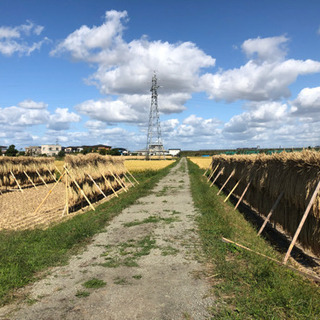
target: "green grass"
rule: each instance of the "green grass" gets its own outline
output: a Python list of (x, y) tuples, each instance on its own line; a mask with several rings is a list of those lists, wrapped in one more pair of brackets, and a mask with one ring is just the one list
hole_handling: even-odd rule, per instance
[(0, 231), (0, 305), (7, 303), (15, 296), (14, 289), (21, 287), (35, 280), (39, 276), (39, 272), (44, 270), (49, 267), (59, 265), (66, 264), (70, 256), (77, 253), (79, 249), (89, 243), (92, 236), (101, 231), (108, 222), (125, 208), (131, 205), (139, 198), (148, 194), (158, 181), (167, 174), (171, 167), (175, 165), (175, 163), (159, 171), (148, 171), (140, 172), (135, 174), (136, 179), (141, 183), (134, 188), (130, 188), (129, 193), (122, 193), (118, 198), (114, 198), (98, 206), (95, 211), (89, 211), (83, 214), (76, 215), (72, 219), (53, 226), (45, 230), (40, 229), (23, 231)]
[(76, 297), (81, 298), (88, 297), (90, 294), (90, 292), (81, 290), (78, 290), (75, 295)]
[(211, 189), (202, 175), (203, 171), (194, 164), (188, 161), (191, 182), (191, 186), (194, 202), (201, 214), (198, 219), (198, 225), (204, 251), (208, 260), (212, 265), (212, 279), (214, 291), (217, 298), (218, 306), (213, 306), (211, 310), (215, 319), (320, 319), (320, 289), (314, 284), (286, 268), (282, 267), (271, 261), (230, 244), (226, 244), (221, 241), (222, 236), (243, 244), (253, 249), (281, 261), (281, 256), (263, 239), (257, 236), (257, 231), (243, 217), (238, 211), (233, 211), (233, 206), (229, 203), (223, 203), (224, 197), (216, 196), (217, 189), (214, 185)]
[(179, 221), (179, 219), (173, 217), (165, 218), (154, 216), (150, 216), (150, 217), (143, 219), (145, 220), (138, 221), (138, 220), (122, 224), (124, 225), (122, 226), (129, 227), (135, 226), (148, 223), (157, 223), (162, 221), (167, 224), (169, 224), (173, 222)]
[(100, 288), (106, 286), (106, 282), (102, 280), (94, 278), (92, 279), (91, 279), (82, 284), (85, 288)]

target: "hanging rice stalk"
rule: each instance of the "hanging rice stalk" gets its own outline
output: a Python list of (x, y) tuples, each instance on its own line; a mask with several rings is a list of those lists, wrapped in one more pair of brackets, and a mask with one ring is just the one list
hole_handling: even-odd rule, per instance
[[(234, 192), (239, 197), (247, 185), (251, 181), (250, 186), (243, 199), (251, 206), (266, 216), (281, 193), (284, 192), (281, 200), (271, 217), (271, 221), (279, 223), (286, 232), (293, 236), (301, 220), (303, 214), (315, 188), (320, 179), (320, 153), (314, 151), (304, 150), (306, 151), (289, 153), (283, 152), (279, 154), (267, 155), (235, 155), (231, 156), (221, 155), (212, 157), (213, 162), (212, 165), (213, 170), (218, 164), (225, 170), (216, 181), (220, 186), (235, 169), (235, 173), (231, 178), (229, 184), (231, 186), (235, 185), (241, 179), (240, 183)], [(313, 250), (315, 254), (320, 254), (320, 195), (318, 194), (299, 237), (299, 242), (304, 246)]]
[(54, 158), (40, 157), (0, 157), (0, 190), (2, 191), (10, 189), (18, 189), (17, 182), (23, 188), (28, 186), (37, 185), (45, 183), (49, 183), (54, 181), (49, 171), (54, 169)]
[[(71, 211), (76, 210), (83, 206), (87, 206), (87, 201), (78, 187), (82, 190), (91, 203), (100, 200), (104, 197), (113, 193), (112, 189), (117, 190), (122, 188), (121, 183), (123, 183), (125, 178), (124, 175), (126, 171), (122, 158), (120, 157), (103, 156), (96, 154), (88, 154), (86, 155), (68, 155), (65, 159), (66, 166), (70, 172), (76, 183), (69, 179), (68, 180), (68, 197), (69, 207)], [(114, 178), (115, 174), (120, 180)]]

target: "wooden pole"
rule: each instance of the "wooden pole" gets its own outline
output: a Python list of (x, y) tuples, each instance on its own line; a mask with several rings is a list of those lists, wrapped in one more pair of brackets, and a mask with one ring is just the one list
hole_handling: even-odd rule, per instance
[(57, 181), (56, 177), (54, 176), (49, 168), (47, 168), (47, 169), (55, 181)]
[(253, 180), (250, 180), (243, 192), (236, 205), (234, 209), (235, 210), (236, 210), (242, 200), (248, 189), (252, 181)]
[(259, 231), (257, 235), (259, 236), (261, 234), (270, 218), (274, 211), (278, 205), (281, 199), (284, 194), (284, 191), (282, 191), (278, 197), (276, 201), (268, 214)]
[(216, 169), (212, 170), (207, 179), (207, 182), (209, 182), (213, 175), (215, 173), (219, 166), (219, 164), (214, 168)]
[(23, 171), (26, 176), (33, 186), (33, 187), (37, 189), (36, 185), (34, 183), (32, 180), (25, 171)]
[(319, 181), (310, 200), (308, 205), (306, 209), (294, 236), (286, 254), (285, 259), (284, 257), (283, 263), (286, 264), (292, 250), (295, 244), (303, 226), (305, 221), (314, 202), (319, 191), (320, 187), (320, 181)]
[(131, 173), (128, 169), (126, 169), (127, 171), (130, 175), (135, 181), (138, 185), (139, 183), (136, 179)]
[(45, 181), (42, 177), (38, 171), (37, 169), (36, 172), (38, 174), (39, 178), (40, 178), (47, 188), (48, 188), (48, 186)]
[(213, 162), (213, 158), (210, 164), (204, 173), (203, 176), (206, 176), (206, 174), (211, 167), (212, 169)]
[(100, 173), (103, 177), (105, 181), (109, 186), (113, 192), (116, 196), (117, 197), (119, 197), (117, 193), (112, 186), (109, 180), (101, 173)]
[(76, 180), (73, 177), (70, 172), (65, 165), (64, 167), (67, 173), (72, 180), (75, 184), (80, 192), (84, 197), (92, 209), (95, 211), (95, 208), (94, 207), (84, 192), (80, 187)]
[(229, 193), (225, 200), (223, 201), (226, 202), (232, 194), (236, 189), (242, 179), (241, 177), (239, 181), (238, 179), (238, 181), (233, 188)]
[(129, 178), (124, 171), (124, 175), (129, 182), (134, 188), (135, 185), (134, 184)]
[(221, 174), (222, 174), (223, 170), (224, 169), (221, 169), (215, 178), (210, 185), (211, 188), (213, 185)]
[(219, 195), (224, 188), (231, 178), (235, 173), (235, 169), (234, 169), (229, 176), (223, 185), (218, 192), (217, 195)]
[(120, 181), (118, 179), (110, 169), (109, 170), (109, 171), (113, 177), (118, 183), (125, 191), (126, 192), (127, 192), (126, 188), (124, 188)]
[(116, 172), (115, 174), (120, 182), (127, 191), (128, 191), (128, 188), (124, 181), (123, 182), (121, 178)]
[(103, 192), (99, 186), (91, 176), (91, 175), (87, 173), (88, 176), (100, 192), (106, 199), (107, 197), (104, 192)]
[(16, 178), (10, 169), (10, 172), (13, 177), (21, 192), (23, 192), (23, 191)]
[(40, 208), (49, 196), (53, 190), (65, 174), (66, 172), (64, 171), (63, 173), (55, 183), (54, 185), (49, 191), (43, 200), (37, 208), (34, 213), (35, 214), (37, 213)]
[[(268, 259), (276, 263), (281, 266), (283, 266), (283, 263), (277, 260), (267, 256), (261, 253), (255, 251), (231, 240), (222, 237), (222, 241), (226, 243), (230, 243), (235, 245), (241, 248)], [(320, 280), (320, 278), (304, 272), (294, 268), (294, 267), (286, 265), (284, 266), (299, 273), (315, 281), (319, 282)]]
[[(68, 179), (68, 175), (66, 175), (66, 179), (65, 184), (66, 188), (65, 192), (66, 190), (66, 208), (65, 206), (66, 210), (66, 215), (70, 214), (69, 213), (69, 187), (68, 183), (69, 183)], [(67, 163), (66, 166), (67, 168)]]
[(61, 172), (55, 164), (55, 168), (61, 175)]

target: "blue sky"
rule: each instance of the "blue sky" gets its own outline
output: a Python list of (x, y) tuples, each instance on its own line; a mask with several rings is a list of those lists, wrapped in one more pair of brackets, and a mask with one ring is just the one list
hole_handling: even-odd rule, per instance
[(237, 0), (219, 1), (210, 0), (143, 1), (70, 0), (58, 1), (36, 0), (0, 0), (0, 145), (15, 144), (19, 149), (31, 145), (60, 142), (63, 146), (101, 143), (136, 150), (146, 146), (146, 128), (150, 104), (150, 90), (152, 74), (156, 70), (159, 81), (159, 105), (164, 148), (205, 149), (249, 147), (303, 147), (320, 145), (320, 2), (295, 0), (241, 1)]

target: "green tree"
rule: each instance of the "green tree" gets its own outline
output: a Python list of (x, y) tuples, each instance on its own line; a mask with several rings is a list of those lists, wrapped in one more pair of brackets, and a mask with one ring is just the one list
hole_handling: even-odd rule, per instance
[(18, 154), (18, 150), (16, 148), (15, 150), (15, 145), (10, 145), (6, 152), (5, 153), (6, 156), (16, 156)]
[(107, 150), (105, 149), (100, 149), (99, 152), (100, 155), (106, 155), (107, 154)]
[(59, 159), (60, 158), (63, 158), (65, 155), (65, 151), (64, 150), (60, 150), (58, 154)]

